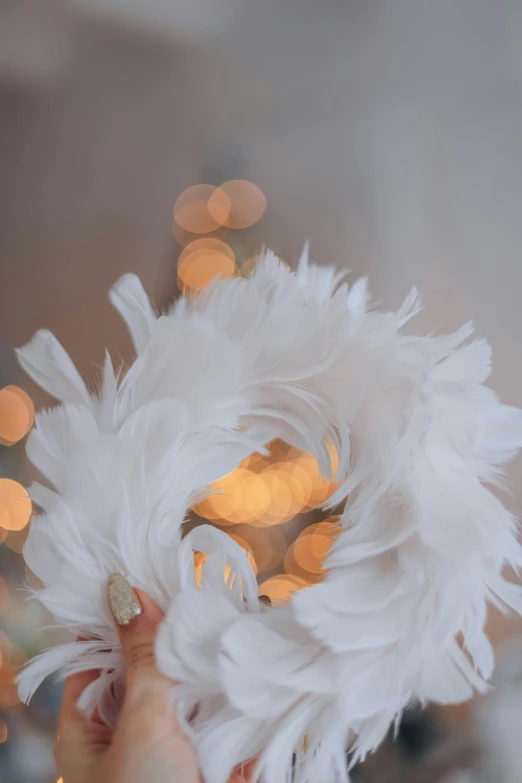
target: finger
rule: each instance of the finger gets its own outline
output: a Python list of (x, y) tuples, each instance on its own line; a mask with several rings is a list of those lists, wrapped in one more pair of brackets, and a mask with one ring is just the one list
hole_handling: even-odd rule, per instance
[(108, 598), (111, 611), (116, 622), (127, 670), (126, 701), (145, 695), (155, 696), (162, 695), (167, 699), (173, 683), (158, 672), (155, 662), (154, 643), (159, 625), (164, 615), (160, 608), (147, 594), (132, 587), (122, 575), (112, 574), (108, 584)]
[(110, 740), (111, 731), (97, 719), (86, 720), (77, 707), (78, 700), (87, 686), (99, 676), (99, 670), (89, 670), (69, 675), (65, 680), (61, 710), (59, 715), (55, 745), (55, 758), (59, 769), (75, 769), (80, 758), (83, 766), (87, 767), (91, 762), (97, 750), (107, 745)]
[[(85, 688), (99, 676), (99, 671), (93, 669), (68, 675), (65, 680), (59, 721), (65, 720), (69, 721), (82, 718), (83, 717), (77, 708), (77, 703)], [(75, 641), (79, 642), (83, 642), (87, 640), (81, 636)]]
[(77, 708), (77, 703), (85, 688), (99, 676), (99, 671), (95, 670), (90, 670), (69, 675), (65, 680), (62, 703), (59, 720), (61, 722), (82, 719), (83, 717)]

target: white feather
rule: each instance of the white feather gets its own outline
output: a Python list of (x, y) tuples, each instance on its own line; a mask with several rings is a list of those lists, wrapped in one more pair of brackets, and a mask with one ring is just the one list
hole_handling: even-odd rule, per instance
[[(309, 265), (306, 248), (295, 276), (268, 251), (248, 280), (232, 278), (211, 286), (194, 301), (182, 300), (157, 319), (136, 278), (126, 275), (110, 295), (129, 326), (138, 356), (120, 384), (107, 357), (99, 394), (90, 395), (63, 348), (44, 331), (18, 355), (32, 377), (64, 404), (39, 416), (28, 442), (28, 455), (55, 489), (35, 486), (31, 494), (46, 512), (32, 525), (24, 553), (29, 566), (45, 586), (37, 595), (59, 624), (96, 641), (90, 648), (77, 643), (48, 652), (20, 675), (20, 696), (28, 699), (45, 675), (71, 661), (75, 669), (98, 667), (102, 673), (79, 700), (86, 713), (97, 707), (108, 724), (115, 723), (120, 700), (110, 693), (124, 685), (123, 660), (104, 592), (109, 574), (117, 570), (150, 594), (167, 614), (156, 641), (158, 666), (176, 681), (180, 718), (196, 747), (207, 783), (225, 783), (234, 766), (259, 755), (257, 774), (268, 783), (289, 783), (294, 752), (308, 732), (311, 746), (295, 767), (296, 783), (324, 783), (325, 777), (346, 779), (346, 745), (353, 736), (353, 759), (360, 759), (377, 746), (411, 701), (456, 702), (486, 689), (494, 658), (484, 630), (488, 600), (522, 613), (522, 590), (503, 579), (503, 565), (522, 567), (515, 520), (485, 484), (501, 483), (501, 468), (522, 447), (522, 411), (501, 404), (485, 383), (490, 371), (490, 348), (484, 340), (471, 341), (471, 326), (445, 337), (413, 337), (399, 332), (421, 307), (415, 289), (395, 314), (368, 309), (369, 297), (365, 279), (348, 288), (337, 269)], [(182, 541), (181, 528), (187, 510), (218, 479), (276, 436), (315, 454), (325, 475), (332, 472), (326, 437), (339, 451), (338, 488), (329, 505), (347, 500), (324, 582), (296, 595), (289, 605), (260, 612), (255, 580), (244, 552), (225, 534), (207, 527), (194, 530)], [(194, 574), (194, 550), (206, 554), (199, 588)]]
[(110, 302), (123, 318), (127, 326), (137, 354), (141, 353), (145, 348), (150, 338), (156, 317), (149, 300), (142, 286), (141, 282), (137, 276), (132, 274), (126, 274), (118, 280), (109, 293)]

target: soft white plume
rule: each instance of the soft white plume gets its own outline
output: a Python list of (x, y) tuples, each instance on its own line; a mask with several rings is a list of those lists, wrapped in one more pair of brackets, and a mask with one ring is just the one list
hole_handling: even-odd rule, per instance
[[(87, 712), (98, 706), (108, 724), (116, 721), (124, 667), (105, 595), (107, 576), (117, 570), (151, 595), (167, 613), (157, 641), (157, 665), (177, 682), (179, 712), (197, 747), (202, 770), (209, 783), (225, 783), (235, 765), (259, 755), (258, 774), (268, 783), (287, 783), (304, 734), (309, 734), (309, 750), (298, 757), (295, 775), (299, 782), (322, 783), (329, 777), (347, 780), (346, 749), (350, 741), (356, 760), (375, 748), (411, 701), (458, 702), (487, 687), (494, 658), (484, 631), (487, 601), (522, 612), (522, 590), (504, 580), (503, 567), (521, 568), (522, 554), (513, 517), (488, 487), (500, 483), (502, 467), (522, 445), (522, 411), (501, 404), (494, 392), (484, 385), (490, 370), (490, 348), (484, 340), (471, 341), (471, 326), (445, 337), (413, 337), (400, 332), (420, 307), (414, 290), (395, 314), (368, 309), (369, 297), (364, 279), (349, 289), (336, 269), (309, 265), (306, 251), (295, 276), (268, 251), (248, 280), (233, 278), (213, 285), (195, 300), (179, 300), (166, 315), (156, 316), (136, 277), (124, 276), (110, 296), (128, 324), (138, 358), (120, 383), (107, 357), (99, 393), (89, 393), (67, 355), (51, 334), (42, 331), (18, 355), (28, 373), (63, 404), (39, 415), (27, 451), (52, 488), (34, 484), (30, 495), (46, 512), (34, 521), (24, 552), (29, 567), (45, 585), (37, 597), (61, 625), (94, 642), (64, 645), (34, 660), (20, 677), (20, 694), (27, 699), (45, 676), (63, 665), (103, 671), (100, 679), (84, 693), (79, 706)], [(258, 604), (256, 584), (246, 556), (228, 536), (206, 525), (182, 539), (181, 528), (187, 509), (218, 479), (276, 436), (315, 454), (325, 475), (331, 471), (326, 436), (339, 452), (338, 488), (330, 504), (346, 500), (341, 532), (328, 559), (325, 582), (300, 593), (286, 606), (265, 610)], [(193, 551), (206, 553), (199, 586), (194, 573)]]

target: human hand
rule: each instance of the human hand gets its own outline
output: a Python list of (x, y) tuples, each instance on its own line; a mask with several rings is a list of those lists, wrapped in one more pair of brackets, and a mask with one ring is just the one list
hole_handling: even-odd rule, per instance
[[(109, 601), (116, 621), (126, 664), (126, 691), (123, 706), (114, 731), (104, 725), (96, 715), (91, 719), (85, 718), (76, 708), (77, 701), (86, 686), (98, 676), (100, 672), (92, 671), (71, 675), (66, 679), (62, 707), (59, 720), (55, 755), (59, 773), (65, 783), (119, 783), (200, 783), (201, 777), (194, 749), (181, 728), (172, 705), (172, 682), (157, 671), (154, 655), (154, 641), (163, 613), (151, 598), (141, 591), (134, 590), (120, 577), (116, 577), (120, 600)], [(235, 783), (249, 778), (252, 763), (235, 772), (230, 783)]]

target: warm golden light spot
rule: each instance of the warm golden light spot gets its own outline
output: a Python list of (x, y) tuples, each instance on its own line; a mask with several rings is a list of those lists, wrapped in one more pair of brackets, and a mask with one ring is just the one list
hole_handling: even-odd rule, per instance
[[(277, 464), (263, 473), (263, 478), (268, 484), (271, 496), (271, 502), (264, 517), (263, 522), (266, 525), (279, 524), (290, 519), (296, 513), (294, 497), (288, 472), (280, 470)], [(299, 493), (299, 489), (294, 486), (294, 489)]]
[(295, 464), (305, 471), (308, 475), (311, 482), (311, 492), (305, 508), (309, 510), (316, 508), (327, 500), (334, 492), (337, 486), (334, 476), (338, 468), (338, 455), (333, 443), (327, 443), (327, 447), (330, 454), (332, 477), (328, 478), (323, 478), (320, 471), (318, 462), (312, 454), (303, 454), (295, 460)]
[(293, 516), (292, 506), (293, 502), (292, 492), (286, 479), (288, 474), (280, 471), (275, 467), (271, 467), (263, 471), (260, 476), (265, 488), (269, 501), (263, 512), (251, 520), (251, 525), (262, 527), (280, 524)]
[(6, 721), (1, 718), (0, 719), (0, 744), (3, 744), (7, 739), (8, 735), (8, 731), (7, 726), (5, 722)]
[(286, 481), (288, 482), (292, 495), (293, 502), (292, 507), (294, 515), (306, 507), (310, 500), (312, 494), (313, 488), (312, 480), (308, 472), (295, 460), (289, 460), (285, 462), (278, 463), (278, 469), (282, 472), (287, 474)]
[(211, 514), (211, 519), (222, 520), (233, 524), (237, 524), (245, 520), (245, 512), (241, 510), (242, 490), (243, 490), (242, 483), (248, 481), (250, 477), (250, 473), (243, 468), (239, 468), (212, 485), (212, 489), (216, 494), (211, 495), (206, 502)]
[(281, 602), (289, 600), (293, 593), (308, 587), (310, 583), (304, 579), (290, 574), (273, 576), (260, 585), (259, 590), (260, 594), (266, 595), (274, 602)]
[(23, 548), (29, 532), (30, 525), (26, 525), (23, 529), (20, 530), (8, 531), (7, 535), (5, 539), (5, 544), (14, 552), (21, 555), (23, 552)]
[(264, 514), (271, 503), (271, 497), (269, 488), (264, 480), (264, 477), (242, 467), (239, 468), (218, 481), (211, 487), (216, 493), (197, 505), (194, 510), (200, 515), (217, 522), (221, 525), (247, 523), (251, 522)]
[(235, 268), (233, 258), (219, 250), (210, 248), (193, 251), (178, 262), (178, 288), (187, 296), (195, 296), (217, 278), (222, 279), (232, 276)]
[[(193, 510), (199, 515), (223, 527), (232, 525), (247, 524), (257, 529), (267, 528), (287, 522), (300, 513), (315, 507), (326, 500), (335, 489), (334, 479), (324, 480), (321, 476), (317, 461), (313, 456), (289, 447), (281, 441), (275, 441), (268, 446), (270, 454), (266, 456), (255, 453), (244, 460), (240, 467), (215, 483), (211, 488), (216, 493), (196, 505)], [(260, 564), (257, 551), (246, 534), (245, 539), (252, 547), (259, 571), (269, 567)], [(331, 452), (333, 468), (337, 466), (337, 455), (333, 446), (327, 446)]]
[(28, 432), (33, 424), (34, 416), (34, 406), (29, 396), (26, 392), (16, 386), (7, 386), (0, 390), (0, 444), (7, 446), (11, 446), (23, 438)]
[[(183, 230), (196, 234), (205, 234), (210, 233), (220, 226), (227, 224), (230, 216), (231, 204), (230, 199), (224, 191), (207, 184), (199, 184), (187, 188), (179, 197), (175, 203), (173, 213), (174, 220)], [(212, 199), (212, 212), (209, 208), (210, 199)]]
[(205, 498), (195, 505), (192, 510), (199, 516), (205, 519), (212, 521), (217, 521), (220, 517), (214, 517), (213, 513), (212, 508), (209, 503), (209, 498)]
[[(252, 226), (262, 217), (266, 208), (266, 198), (260, 189), (252, 183), (245, 180), (230, 180), (214, 190), (208, 200), (208, 211), (218, 224), (223, 224), (232, 229), (242, 229)], [(223, 220), (225, 198), (230, 205), (228, 214)]]
[[(298, 566), (306, 572), (313, 575), (320, 575), (324, 573), (324, 563), (333, 543), (341, 529), (337, 518), (331, 518), (322, 522), (311, 525), (304, 530), (292, 545), (289, 563), (293, 558)], [(288, 565), (285, 558), (285, 571)]]
[(225, 242), (218, 238), (212, 237), (203, 237), (193, 240), (185, 246), (178, 259), (178, 264), (183, 261), (188, 256), (199, 251), (215, 251), (229, 257), (233, 263), (235, 260), (235, 254), (231, 247)]
[(32, 510), (32, 505), (25, 488), (17, 482), (11, 479), (5, 478), (0, 478), (0, 526), (6, 530), (11, 531), (17, 531), (21, 530), (26, 526), (30, 519)]
[(273, 499), (271, 493), (270, 487), (266, 480), (266, 472), (258, 474), (248, 471), (249, 475), (242, 488), (242, 506), (244, 510), (245, 521), (252, 522), (264, 516), (271, 506)]

